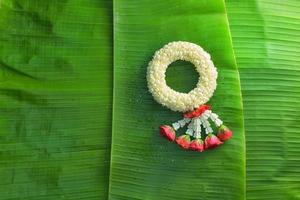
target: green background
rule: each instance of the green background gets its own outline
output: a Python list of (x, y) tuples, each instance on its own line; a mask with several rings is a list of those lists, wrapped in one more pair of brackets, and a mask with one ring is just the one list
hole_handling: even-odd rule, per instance
[[(300, 2), (296, 0), (277, 1), (265, 0), (164, 0), (0, 0), (0, 200), (106, 200), (167, 200), (172, 199), (195, 200), (269, 200), (300, 200), (300, 81), (300, 11)], [(183, 151), (173, 144), (169, 143), (158, 135), (159, 124), (168, 124), (181, 118), (181, 114), (170, 111), (154, 101), (146, 86), (146, 68), (155, 51), (167, 43), (176, 40), (190, 41), (200, 45), (210, 53), (219, 73), (217, 90), (210, 102), (212, 108), (234, 132), (233, 138), (217, 149), (202, 153)], [(176, 62), (167, 70), (167, 84), (179, 91), (189, 91), (197, 83), (197, 76), (190, 63)]]

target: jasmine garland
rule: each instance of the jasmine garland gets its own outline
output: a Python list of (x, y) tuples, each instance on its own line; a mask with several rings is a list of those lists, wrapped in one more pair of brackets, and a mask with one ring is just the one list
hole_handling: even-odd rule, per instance
[[(192, 43), (179, 41), (177, 42), (171, 42), (156, 52), (152, 60), (149, 64), (147, 74), (148, 87), (153, 96), (156, 101), (174, 111), (179, 111), (184, 113), (182, 119), (172, 124), (172, 126), (162, 125), (160, 127), (160, 134), (171, 142), (176, 142), (181, 148), (201, 152), (207, 149), (213, 149), (232, 137), (232, 132), (227, 127), (223, 125), (223, 121), (219, 119), (219, 116), (211, 111), (211, 107), (208, 105), (203, 105), (212, 97), (217, 85), (217, 71), (208, 53), (204, 51), (201, 47)], [(184, 60), (193, 63), (199, 75), (199, 80), (196, 87), (188, 93), (183, 93), (175, 91), (168, 86), (167, 85), (165, 79), (165, 73), (168, 66), (176, 60)], [(176, 137), (176, 130), (187, 126), (187, 130), (183, 135)], [(213, 134), (214, 130), (211, 126), (211, 121), (219, 129), (217, 135)]]
[[(149, 90), (153, 96), (156, 101), (174, 111), (186, 112), (194, 109), (207, 102), (213, 94), (215, 90), (217, 85), (216, 81), (217, 77), (217, 71), (213, 63), (210, 58), (210, 55), (206, 52), (199, 46), (195, 44), (187, 42), (177, 41), (179, 42), (172, 42), (166, 45), (162, 48), (156, 52), (152, 60), (149, 64), (147, 74), (147, 78)], [(188, 93), (183, 93), (175, 91), (168, 86), (167, 85), (165, 79), (165, 73), (168, 65), (177, 60), (183, 60), (188, 61), (194, 64), (196, 69), (199, 74), (199, 80), (196, 87)]]

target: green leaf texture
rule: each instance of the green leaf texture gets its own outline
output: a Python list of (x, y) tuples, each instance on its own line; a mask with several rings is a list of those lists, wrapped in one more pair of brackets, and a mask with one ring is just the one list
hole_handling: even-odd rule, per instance
[(112, 1), (84, 0), (2, 0), (0, 11), (0, 135), (0, 200), (80, 200), (98, 200), (107, 198), (108, 188), (111, 130), (112, 71)]
[[(139, 0), (114, 0), (114, 94), (112, 150), (109, 198), (116, 200), (134, 199), (147, 200), (166, 200), (181, 199), (214, 200), (218, 199), (229, 200), (244, 200), (245, 176), (245, 166), (243, 118), (238, 71), (236, 67), (224, 4), (222, 0), (209, 1), (203, 0), (171, 0), (161, 1)], [(178, 40), (189, 41), (200, 45), (211, 54), (213, 60), (219, 71), (218, 86), (214, 96), (209, 103), (213, 105), (213, 110), (220, 115), (227, 125), (233, 129), (235, 137), (217, 149), (201, 153), (181, 150), (177, 145), (170, 143), (159, 135), (158, 128), (160, 124), (167, 124), (181, 118), (181, 114), (166, 109), (154, 101), (147, 88), (146, 77), (146, 68), (154, 52), (169, 42)], [(172, 77), (168, 79), (174, 88), (185, 89), (194, 87), (194, 71), (188, 68), (188, 72), (180, 73), (184, 71), (181, 66), (191, 66), (179, 63), (174, 63), (174, 69), (170, 71), (168, 76), (176, 76), (180, 77), (177, 82)], [(182, 87), (183, 83), (187, 87)]]
[(299, 55), (300, 51), (300, 2), (296, 0), (277, 1), (265, 0), (252, 0), (246, 1), (228, 0), (227, 5), (229, 16), (230, 26), (232, 33), (237, 62), (240, 73), (243, 98), (244, 105), (247, 158), (247, 200), (300, 200), (300, 100), (300, 59)]

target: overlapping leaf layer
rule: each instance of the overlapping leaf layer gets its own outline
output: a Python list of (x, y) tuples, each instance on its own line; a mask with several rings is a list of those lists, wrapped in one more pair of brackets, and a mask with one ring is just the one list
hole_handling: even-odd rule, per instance
[(107, 198), (111, 133), (112, 67), (112, 1), (84, 0), (67, 1), (57, 0), (2, 0), (0, 11), (0, 135), (0, 200), (46, 200), (75, 199), (98, 200)]
[(300, 199), (300, 103), (300, 56), (300, 2), (296, 0), (279, 1), (263, 0), (253, 0), (245, 2), (236, 0), (230, 0), (226, 2), (237, 62), (240, 73), (244, 108), (247, 157), (247, 200), (270, 200), (295, 200)]
[[(0, 200), (46, 200), (75, 199), (148, 200), (190, 199), (205, 200), (261, 200), (300, 200), (300, 161), (299, 157), (300, 91), (300, 60), (298, 55), (300, 51), (300, 3), (296, 0), (279, 1), (263, 0), (240, 1), (236, 0), (168, 0), (162, 1), (141, 0), (0, 0), (0, 186)], [(217, 149), (201, 153), (182, 150), (158, 135), (159, 124), (168, 124), (181, 118), (181, 114), (173, 112), (156, 103), (148, 91), (146, 81), (146, 68), (155, 51), (167, 43), (179, 40), (193, 42), (200, 45), (210, 53), (219, 73), (218, 86), (214, 96), (209, 103), (225, 122), (234, 132), (233, 138)], [(179, 91), (186, 92), (195, 87), (198, 77), (191, 64), (179, 61), (171, 64), (167, 72), (167, 84)], [(244, 140), (244, 118), (246, 141)]]
[[(239, 200), (244, 199), (245, 165), (243, 119), (239, 80), (232, 48), (227, 18), (223, 1), (202, 1), (197, 0), (183, 1), (158, 1), (140, 0), (136, 1), (116, 0), (114, 4), (114, 94), (112, 155), (111, 165), (110, 188), (110, 199), (146, 199), (150, 200), (187, 199), (222, 199)], [(213, 110), (218, 113), (228, 126), (232, 128), (235, 133), (233, 139), (217, 149), (201, 153), (181, 150), (177, 145), (168, 142), (158, 134), (158, 128), (160, 124), (174, 121), (181, 118), (181, 114), (170, 111), (154, 101), (147, 88), (146, 77), (147, 65), (156, 50), (169, 42), (179, 40), (193, 42), (200, 45), (210, 53), (219, 73), (218, 87), (213, 98), (209, 103), (213, 106)], [(179, 79), (171, 78), (172, 86), (183, 89), (194, 87), (194, 79), (191, 80), (187, 73), (181, 73), (184, 69), (174, 64), (169, 76), (181, 77)]]

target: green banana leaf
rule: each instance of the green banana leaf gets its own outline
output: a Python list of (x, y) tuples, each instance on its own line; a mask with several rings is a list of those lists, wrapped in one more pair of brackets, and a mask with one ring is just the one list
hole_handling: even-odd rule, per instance
[[(245, 199), (245, 185), (247, 189), (246, 197), (250, 200), (271, 199), (295, 200), (300, 198), (300, 148), (300, 113), (299, 53), (300, 49), (300, 3), (296, 0), (279, 1), (263, 0), (226, 0), (231, 32), (230, 32), (223, 0), (176, 0), (170, 1), (130, 0), (72, 0), (0, 0), (0, 200), (89, 199), (139, 199), (143, 200), (192, 199)], [(210, 103), (215, 111), (234, 132), (234, 138), (215, 150), (201, 153), (183, 151), (158, 135), (159, 124), (168, 124), (181, 118), (181, 114), (173, 112), (156, 103), (148, 91), (145, 78), (147, 65), (155, 51), (167, 43), (176, 40), (190, 41), (199, 44), (210, 53), (219, 72), (218, 87)], [(190, 63), (177, 61), (167, 70), (167, 82), (172, 88), (184, 92), (191, 90), (196, 84), (198, 76)], [(247, 147), (245, 156), (242, 102), (238, 74), (233, 51), (233, 46), (241, 78)], [(111, 117), (112, 100), (114, 101), (113, 121)], [(245, 161), (247, 157), (247, 181), (245, 174)], [(114, 67), (114, 90), (111, 84)], [(230, 33), (233, 37), (232, 48)], [(111, 148), (111, 131), (113, 139)]]
[(254, 200), (300, 200), (300, 194), (300, 120), (300, 84), (299, 80), (300, 74), (300, 11), (300, 2), (296, 0), (277, 1), (265, 0), (251, 0), (247, 1), (227, 0), (226, 2), (233, 39), (233, 44), (240, 73), (244, 107), (247, 157), (247, 200)]
[[(240, 200), (245, 198), (244, 190), (245, 186), (245, 166), (243, 118), (239, 79), (233, 52), (224, 2), (220, 0), (211, 1), (201, 0), (185, 0), (161, 1), (139, 0), (114, 0), (114, 84), (113, 127), (109, 198), (116, 200), (134, 199), (149, 200), (186, 199), (213, 200), (217, 199)], [(170, 143), (159, 135), (158, 130), (159, 125), (180, 119), (182, 114), (173, 112), (156, 103), (148, 91), (145, 78), (147, 65), (155, 51), (168, 42), (177, 40), (189, 41), (200, 45), (210, 53), (219, 73), (218, 86), (214, 96), (210, 102), (214, 110), (234, 132), (234, 138), (217, 149), (201, 153), (181, 150), (176, 144)], [(171, 77), (167, 80), (175, 88), (182, 90), (187, 90), (194, 87), (195, 81), (195, 73), (188, 64), (184, 64), (189, 71), (182, 74), (183, 68), (181, 63), (175, 63), (167, 74)], [(173, 76), (180, 77), (176, 82)], [(191, 79), (189, 74), (193, 74)]]
[(72, 200), (81, 199), (92, 200), (107, 199), (108, 189), (111, 129), (112, 73), (112, 1), (84, 0), (65, 1), (61, 0), (1, 0), (0, 7), (0, 117), (0, 200), (53, 200), (68, 199)]

